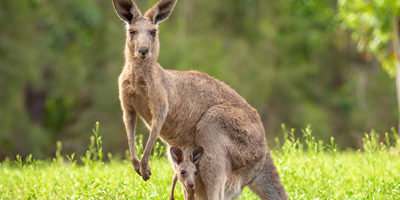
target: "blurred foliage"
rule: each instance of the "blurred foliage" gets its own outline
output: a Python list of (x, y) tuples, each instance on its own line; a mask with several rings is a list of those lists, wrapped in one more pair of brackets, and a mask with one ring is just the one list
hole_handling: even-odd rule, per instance
[(395, 66), (396, 58), (392, 43), (390, 42), (393, 41), (394, 25), (396, 17), (400, 17), (400, 1), (396, 0), (338, 0), (339, 12), (338, 16), (343, 23), (341, 24), (346, 28), (352, 30), (352, 37), (358, 42), (357, 46), (360, 51), (366, 51), (375, 55), (381, 63), (384, 70), (388, 72), (392, 76), (394, 76), (396, 72), (396, 64)]
[[(212, 0), (196, 1), (180, 0), (169, 19), (160, 24), (161, 48), (159, 62), (164, 68), (183, 70), (195, 69), (209, 74), (230, 85), (259, 111), (266, 129), (267, 138), (271, 142), (275, 136), (280, 136), (281, 122), (297, 129), (311, 123), (315, 135), (327, 142), (334, 135), (340, 147), (360, 147), (363, 132), (374, 128), (382, 133), (395, 125), (397, 115), (394, 82), (387, 74), (381, 72), (376, 62), (358, 54), (349, 34), (340, 27), (336, 17), (337, 0), (273, 0), (269, 1), (255, 0)], [(36, 157), (53, 155), (56, 151), (56, 141), (62, 141), (64, 151), (83, 155), (88, 144), (87, 138), (94, 123), (101, 120), (102, 126), (103, 152), (124, 153), (127, 148), (127, 144), (118, 97), (117, 78), (123, 64), (124, 24), (115, 14), (110, 0), (1, 0), (0, 8), (0, 159), (18, 153), (25, 156), (32, 152)], [(137, 0), (138, 5), (144, 10), (154, 4), (155, 0)], [(138, 133), (143, 133), (146, 141), (148, 132), (139, 121)]]

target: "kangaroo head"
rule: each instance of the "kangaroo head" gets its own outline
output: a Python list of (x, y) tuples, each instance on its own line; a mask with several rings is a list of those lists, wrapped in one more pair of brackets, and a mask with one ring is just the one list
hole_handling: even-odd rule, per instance
[(192, 150), (190, 154), (189, 159), (184, 159), (184, 155), (181, 149), (180, 149), (176, 147), (172, 147), (170, 150), (171, 155), (172, 159), (176, 165), (176, 171), (178, 179), (184, 186), (187, 190), (193, 190), (195, 187), (195, 179), (198, 174), (198, 172), (196, 166), (198, 164), (203, 153), (203, 148), (201, 147), (196, 147)]
[(158, 31), (157, 27), (158, 23), (166, 19), (170, 14), (175, 6), (176, 0), (159, 0), (156, 4), (146, 11), (143, 16), (133, 0), (113, 0), (113, 4), (116, 11), (119, 16), (126, 24), (126, 47), (128, 51), (129, 56), (135, 59), (144, 60), (156, 60), (158, 56), (159, 52), (159, 44)]

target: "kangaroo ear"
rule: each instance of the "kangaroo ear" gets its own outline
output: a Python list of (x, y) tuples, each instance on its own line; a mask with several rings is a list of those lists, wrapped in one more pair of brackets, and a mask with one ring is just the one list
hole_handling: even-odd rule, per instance
[(172, 159), (176, 164), (180, 164), (183, 160), (184, 158), (182, 150), (176, 147), (171, 147), (170, 152)]
[(196, 165), (198, 164), (202, 155), (204, 151), (203, 148), (198, 146), (199, 147), (196, 147), (192, 150), (191, 155), (191, 161)]
[(114, 8), (117, 13), (121, 19), (130, 24), (135, 18), (141, 15), (140, 11), (137, 7), (137, 6), (133, 0), (112, 0)]
[(176, 3), (176, 0), (160, 0), (152, 7), (146, 11), (145, 16), (147, 16), (154, 24), (158, 24), (160, 22), (164, 20), (169, 16), (173, 9)]

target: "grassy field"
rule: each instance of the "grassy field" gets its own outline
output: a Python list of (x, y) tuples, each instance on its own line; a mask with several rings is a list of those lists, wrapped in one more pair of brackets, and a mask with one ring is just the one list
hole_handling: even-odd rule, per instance
[[(303, 133), (303, 138), (295, 139), (290, 131), (286, 132), (284, 141), (279, 148), (273, 151), (274, 162), (277, 166), (283, 183), (290, 199), (400, 199), (400, 161), (398, 145), (390, 143), (389, 136), (380, 137), (373, 132), (364, 138), (364, 149), (357, 151), (337, 151), (333, 141), (327, 146), (311, 137), (311, 131), (307, 129)], [(88, 152), (87, 156), (76, 160), (70, 156), (62, 156), (59, 150), (54, 160), (35, 160), (29, 157), (23, 161), (19, 158), (14, 161), (6, 160), (0, 164), (0, 199), (168, 199), (173, 171), (168, 162), (164, 156), (155, 155), (151, 161), (152, 175), (149, 181), (145, 182), (136, 174), (128, 161), (112, 158), (107, 162), (99, 162), (98, 146)], [(259, 199), (245, 188), (240, 199)], [(183, 199), (183, 194), (179, 185), (176, 190), (176, 199)]]

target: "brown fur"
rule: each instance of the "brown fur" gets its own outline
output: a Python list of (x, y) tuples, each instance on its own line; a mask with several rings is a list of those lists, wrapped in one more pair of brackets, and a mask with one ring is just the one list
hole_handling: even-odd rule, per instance
[(179, 179), (179, 181), (183, 187), (184, 194), (185, 200), (193, 200), (195, 191), (196, 182), (199, 182), (198, 178), (197, 178), (200, 174), (198, 170), (197, 171), (197, 166), (203, 153), (203, 147), (196, 147), (193, 149), (186, 149), (183, 151), (175, 146), (170, 149), (171, 155), (171, 159), (173, 163), (174, 170), (175, 170), (173, 178), (171, 191), (170, 196), (170, 200), (174, 200), (174, 191), (176, 183)]
[[(130, 0), (113, 0), (114, 7), (118, 14), (127, 24), (127, 35), (125, 47), (125, 64), (119, 78), (119, 93), (129, 145), (131, 160), (135, 170), (145, 180), (149, 179), (151, 174), (148, 162), (151, 151), (158, 136), (170, 146), (178, 147), (183, 149), (201, 145), (204, 149), (204, 153), (198, 167), (201, 172), (200, 180), (195, 189), (195, 199), (207, 199), (211, 200), (236, 198), (247, 184), (262, 199), (287, 199), (268, 150), (264, 133), (264, 129), (257, 111), (253, 108), (239, 95), (227, 85), (201, 72), (191, 71), (187, 72), (163, 69), (157, 62), (159, 47), (158, 33), (151, 34), (158, 30), (156, 24), (168, 17), (174, 7), (176, 0), (161, 0), (148, 10), (145, 15), (141, 15), (134, 2)], [(139, 115), (150, 129), (150, 134), (141, 162), (136, 154), (134, 143), (135, 128), (137, 115)], [(147, 48), (146, 54), (141, 53)]]

